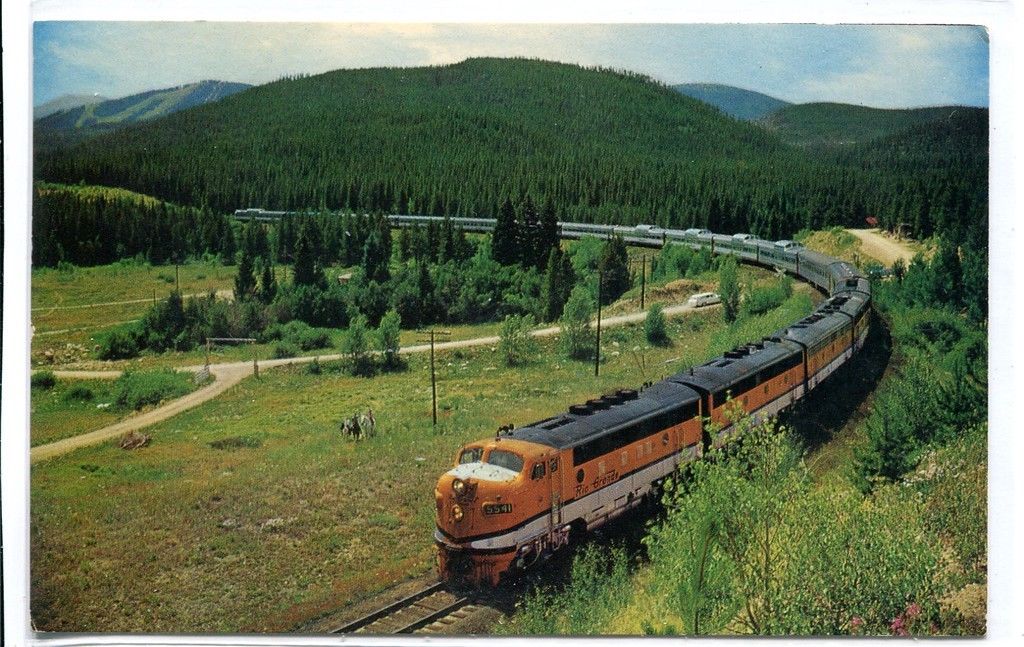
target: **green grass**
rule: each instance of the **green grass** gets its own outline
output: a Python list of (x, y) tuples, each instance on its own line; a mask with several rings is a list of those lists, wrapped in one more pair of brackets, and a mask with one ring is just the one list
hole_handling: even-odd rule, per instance
[[(58, 379), (56, 385), (51, 389), (32, 388), (30, 395), (30, 429), (31, 447), (45, 444), (98, 429), (115, 422), (126, 415), (114, 405), (116, 390), (113, 380), (72, 380)], [(88, 389), (94, 397), (87, 399), (74, 398), (70, 394), (77, 389)]]
[[(439, 426), (431, 429), (427, 357), (410, 355), (408, 370), (371, 379), (349, 377), (327, 363), (319, 376), (296, 367), (268, 371), (233, 388), (217, 399), (146, 430), (154, 436), (150, 446), (127, 453), (111, 443), (87, 448), (32, 466), (32, 616), (39, 629), (78, 631), (283, 631), (324, 611), (368, 595), (409, 574), (421, 574), (432, 570), (433, 486), (462, 443), (490, 435), (504, 422), (523, 424), (564, 410), (566, 406), (607, 390), (653, 380), (705, 359), (713, 349), (730, 345), (735, 335), (771, 331), (811, 309), (810, 298), (798, 294), (781, 309), (754, 322), (726, 328), (713, 310), (668, 323), (672, 346), (642, 350), (642, 325), (608, 329), (603, 337), (605, 361), (600, 378), (594, 378), (591, 364), (561, 359), (554, 354), (556, 339), (541, 340), (540, 360), (521, 369), (506, 369), (489, 347), (438, 353)], [(341, 437), (339, 420), (372, 406), (378, 420), (378, 436), (358, 444)]]
[(191, 374), (162, 371), (130, 371), (116, 380), (72, 380), (59, 378), (51, 389), (31, 388), (30, 439), (33, 447), (89, 432), (117, 422), (133, 412), (166, 400), (175, 399), (197, 388)]

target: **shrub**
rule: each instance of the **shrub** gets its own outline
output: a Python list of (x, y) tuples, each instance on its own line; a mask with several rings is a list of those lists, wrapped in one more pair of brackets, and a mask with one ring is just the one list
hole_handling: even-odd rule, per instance
[(138, 410), (148, 405), (154, 405), (164, 400), (180, 397), (191, 391), (192, 381), (190, 375), (169, 369), (148, 371), (127, 371), (120, 376), (115, 383), (116, 398), (114, 403), (121, 408), (131, 410)]
[(76, 385), (67, 391), (64, 395), (64, 399), (68, 401), (90, 401), (95, 398), (93, 391), (89, 388), (83, 385)]
[(101, 341), (98, 353), (98, 358), (102, 360), (108, 360), (127, 359), (135, 357), (139, 354), (139, 346), (136, 336), (133, 332), (125, 330), (115, 330), (110, 333)]
[(739, 308), (740, 286), (736, 259), (730, 255), (721, 259), (719, 267), (719, 293), (722, 299), (724, 320), (730, 324), (737, 319)]
[(296, 357), (299, 353), (299, 349), (294, 344), (283, 341), (278, 343), (273, 347), (272, 354), (272, 359), (282, 359)]
[(283, 324), (274, 324), (266, 328), (258, 337), (260, 342), (265, 343), (272, 341), (283, 341), (304, 351), (314, 350), (329, 347), (331, 342), (329, 333), (326, 329), (312, 327), (303, 321), (296, 320)]
[(393, 368), (398, 366), (400, 362), (399, 354), (400, 346), (400, 336), (401, 320), (400, 316), (396, 310), (391, 309), (384, 316), (381, 321), (377, 331), (381, 352), (384, 358), (384, 363), (386, 367)]
[(669, 345), (670, 341), (667, 331), (666, 319), (663, 312), (663, 305), (659, 303), (654, 303), (651, 306), (644, 324), (644, 329), (646, 338), (649, 343), (661, 346)]
[(532, 315), (510, 315), (505, 318), (501, 328), (498, 349), (505, 365), (512, 367), (527, 364), (536, 351), (537, 343), (529, 333), (535, 324)]
[(322, 372), (322, 368), (318, 357), (314, 357), (313, 361), (306, 365), (306, 373), (312, 375), (320, 375)]
[(31, 387), (46, 390), (52, 389), (56, 384), (56, 377), (52, 371), (41, 371), (31, 374)]
[(792, 280), (787, 276), (783, 276), (773, 285), (761, 287), (751, 287), (742, 303), (742, 309), (746, 315), (758, 315), (763, 314), (780, 306), (792, 295)]
[(341, 349), (348, 361), (351, 372), (355, 375), (369, 375), (372, 371), (372, 364), (368, 351), (368, 337), (367, 318), (363, 315), (357, 315), (351, 319), (348, 331), (343, 340)]

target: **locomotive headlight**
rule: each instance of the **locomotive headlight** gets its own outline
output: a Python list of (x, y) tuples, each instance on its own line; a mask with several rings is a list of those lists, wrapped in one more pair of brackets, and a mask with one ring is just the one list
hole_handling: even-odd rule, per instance
[(464, 494), (466, 490), (466, 483), (460, 479), (455, 479), (452, 483), (452, 488), (454, 492), (458, 497)]
[(461, 507), (457, 504), (452, 507), (452, 515), (455, 521), (458, 522), (462, 520), (464, 513)]

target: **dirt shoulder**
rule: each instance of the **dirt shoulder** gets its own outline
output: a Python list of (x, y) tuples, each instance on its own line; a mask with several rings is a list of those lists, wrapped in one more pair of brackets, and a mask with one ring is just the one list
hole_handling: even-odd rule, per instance
[(892, 265), (898, 259), (902, 259), (904, 263), (908, 264), (916, 254), (910, 247), (878, 229), (848, 229), (847, 231), (858, 238), (862, 242), (861, 251), (877, 260), (887, 267)]

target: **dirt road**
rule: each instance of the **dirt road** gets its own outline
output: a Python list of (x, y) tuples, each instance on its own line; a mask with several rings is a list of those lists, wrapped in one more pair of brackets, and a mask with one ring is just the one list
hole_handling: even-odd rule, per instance
[(848, 229), (848, 231), (862, 241), (861, 251), (877, 260), (887, 267), (891, 266), (898, 259), (902, 259), (905, 264), (909, 264), (915, 254), (910, 248), (886, 234), (882, 234), (879, 229)]
[[(32, 448), (30, 452), (31, 464), (64, 454), (78, 448), (96, 444), (157, 423), (211, 400), (253, 373), (253, 363), (249, 361), (231, 363), (211, 364), (209, 368), (214, 381), (210, 384), (157, 408), (121, 421), (95, 431)], [(498, 336), (483, 337), (435, 344), (435, 351), (478, 346), (496, 345), (500, 340)], [(116, 379), (121, 371), (68, 371), (54, 370), (56, 377), (76, 379)], [(602, 328), (640, 322), (646, 319), (647, 311), (641, 311), (602, 318)], [(260, 371), (285, 365), (311, 363), (315, 357), (302, 357), (259, 361)], [(682, 304), (666, 307), (663, 312), (667, 316), (677, 316), (693, 312), (695, 308)], [(538, 337), (550, 337), (561, 331), (560, 327), (554, 326), (531, 331), (531, 335)], [(430, 344), (419, 344), (400, 349), (402, 354), (429, 352)], [(341, 354), (319, 355), (321, 361), (331, 361), (341, 359)], [(203, 365), (184, 366), (180, 370), (196, 372), (202, 369)], [(700, 310), (714, 309), (720, 306), (708, 306)]]

